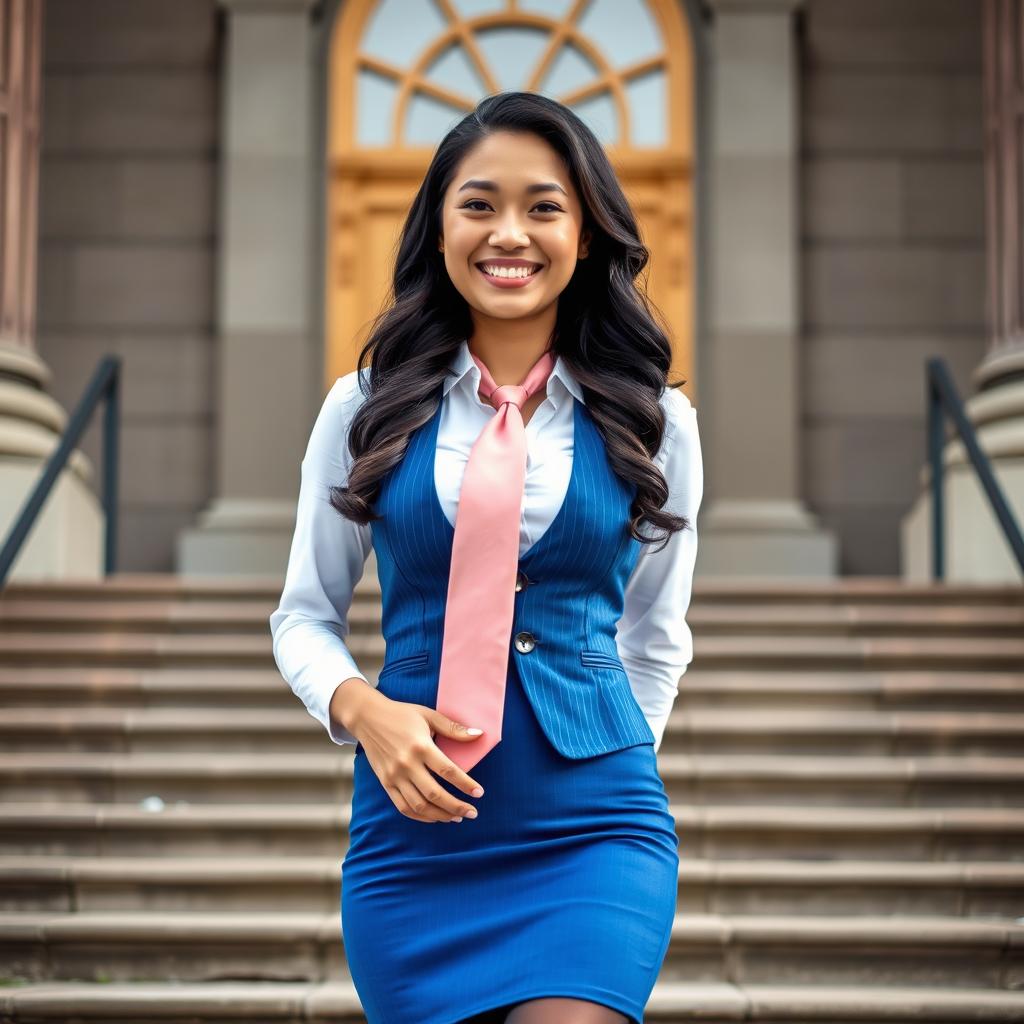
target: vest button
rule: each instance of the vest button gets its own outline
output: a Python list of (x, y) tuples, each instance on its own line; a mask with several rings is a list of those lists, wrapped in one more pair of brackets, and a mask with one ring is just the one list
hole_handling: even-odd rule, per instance
[(521, 653), (529, 653), (534, 649), (536, 641), (532, 633), (525, 631), (520, 631), (515, 636), (515, 645), (517, 650)]
[(524, 572), (520, 570), (517, 574), (515, 586), (515, 592), (518, 593), (530, 585), (530, 581)]

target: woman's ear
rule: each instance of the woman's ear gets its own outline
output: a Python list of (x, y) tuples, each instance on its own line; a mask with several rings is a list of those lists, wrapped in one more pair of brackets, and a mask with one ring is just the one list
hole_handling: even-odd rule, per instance
[(584, 229), (581, 233), (578, 255), (579, 260), (587, 257), (589, 249), (589, 245), (592, 235), (590, 229)]
[(438, 248), (440, 252), (444, 253), (444, 248), (443, 237), (439, 236), (439, 244)]

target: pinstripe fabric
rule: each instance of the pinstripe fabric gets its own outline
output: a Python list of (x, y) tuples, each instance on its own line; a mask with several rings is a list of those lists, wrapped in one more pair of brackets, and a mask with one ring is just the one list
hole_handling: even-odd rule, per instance
[[(342, 864), (341, 920), (347, 964), (369, 1024), (450, 1024), (489, 1009), (552, 994), (590, 1000), (616, 1009), (638, 1024), (668, 950), (675, 916), (679, 861), (676, 827), (658, 770), (652, 735), (616, 654), (615, 625), (640, 546), (626, 530), (630, 494), (611, 470), (600, 434), (582, 403), (573, 402), (574, 460), (567, 493), (554, 521), (518, 562), (532, 583), (516, 594), (513, 632), (530, 631), (538, 642), (528, 654), (510, 644), (502, 739), (469, 773), (486, 790), (480, 799), (470, 798), (437, 774), (436, 785), (479, 808), (479, 818), (455, 823), (423, 823), (400, 813), (358, 742), (355, 750), (349, 846)], [(372, 530), (381, 584), (386, 657), (377, 688), (392, 699), (435, 707), (453, 529), (438, 500), (433, 477), (439, 411), (411, 436), (404, 458), (383, 479)]]
[[(612, 472), (600, 433), (585, 405), (574, 400), (574, 457), (569, 486), (563, 504), (545, 533), (519, 558), (519, 566), (531, 583), (516, 594), (512, 635), (525, 630), (535, 637), (535, 647), (526, 654), (509, 645), (525, 690), (549, 742), (567, 758), (584, 758), (641, 743), (654, 743), (653, 733), (631, 689), (615, 643), (616, 622), (622, 616), (624, 591), (642, 545), (628, 533), (628, 510), (635, 491)], [(434, 483), (433, 461), (441, 410), (440, 404), (430, 420), (413, 433), (404, 459), (385, 477), (375, 508), (381, 518), (371, 524), (382, 592), (382, 617), (387, 652), (378, 685), (385, 695), (436, 706), (437, 678), (454, 530), (439, 503)], [(412, 686), (417, 697), (406, 696)]]

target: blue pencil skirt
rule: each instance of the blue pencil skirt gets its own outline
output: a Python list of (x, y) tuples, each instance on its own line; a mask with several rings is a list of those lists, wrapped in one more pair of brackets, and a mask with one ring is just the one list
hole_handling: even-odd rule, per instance
[[(544, 996), (569, 996), (602, 1003), (639, 1024), (670, 942), (678, 885), (678, 838), (651, 742), (580, 760), (561, 756), (542, 731), (510, 657), (501, 740), (469, 773), (486, 791), (474, 799), (435, 775), (442, 787), (477, 807), (480, 817), (459, 822), (422, 823), (400, 814), (357, 744), (355, 756), (350, 844), (342, 864), (341, 911), (345, 955), (368, 1024), (451, 1024), (486, 1010)], [(385, 695), (434, 706), (436, 691), (411, 696), (407, 674), (399, 696), (388, 692), (388, 677), (378, 684)]]

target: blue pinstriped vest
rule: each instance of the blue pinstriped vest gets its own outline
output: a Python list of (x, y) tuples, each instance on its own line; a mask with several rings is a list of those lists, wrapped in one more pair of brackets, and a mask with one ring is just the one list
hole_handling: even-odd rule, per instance
[[(575, 760), (655, 740), (651, 730), (633, 694), (615, 644), (616, 624), (622, 614), (624, 590), (642, 547), (628, 532), (629, 507), (636, 490), (612, 472), (600, 433), (585, 405), (570, 397), (574, 407), (574, 457), (569, 486), (562, 506), (541, 537), (520, 557), (509, 652), (543, 732), (560, 753)], [(387, 652), (378, 683), (380, 691), (392, 699), (436, 707), (440, 655), (454, 530), (444, 513), (434, 484), (434, 461), (441, 410), (440, 402), (432, 418), (412, 433), (405, 455), (383, 478), (371, 529), (382, 593), (382, 623)]]

